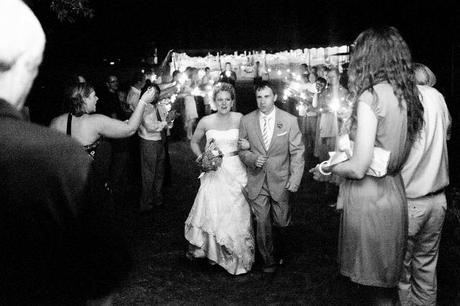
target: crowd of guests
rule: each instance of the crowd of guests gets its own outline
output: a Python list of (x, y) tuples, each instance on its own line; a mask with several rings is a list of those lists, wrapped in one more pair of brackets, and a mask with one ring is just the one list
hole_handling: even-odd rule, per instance
[[(202, 169), (201, 185), (185, 225), (185, 237), (190, 244), (186, 255), (189, 259), (204, 257), (235, 275), (248, 273), (252, 268), (256, 250), (261, 254), (263, 273), (273, 273), (288, 257), (283, 245), (289, 238), (286, 230), (291, 220), (290, 193), (298, 191), (305, 169), (309, 169), (315, 179), (339, 186), (337, 205), (341, 212), (339, 255), (340, 272), (370, 291), (376, 305), (436, 305), (436, 267), (441, 233), (446, 207), (444, 188), (449, 184), (447, 146), (451, 119), (443, 97), (434, 87), (437, 79), (427, 66), (413, 63), (409, 49), (397, 29), (390, 27), (364, 30), (356, 39), (347, 73), (341, 75), (337, 68), (301, 66), (300, 94), (293, 109), (282, 103), (289, 113), (276, 106), (278, 89), (256, 71), (254, 78), (254, 93), (258, 108), (245, 116), (235, 111), (236, 77), (229, 63), (215, 79), (209, 71), (189, 67), (183, 72), (174, 71), (169, 81), (158, 72), (135, 73), (128, 87), (120, 87), (117, 75), (109, 75), (100, 92), (82, 76), (76, 76), (65, 93), (68, 111), (52, 120), (49, 128), (26, 122), (22, 109), (41, 62), (45, 45), (45, 35), (36, 17), (21, 0), (5, 0), (0, 3), (0, 85), (0, 219), (1, 263), (0, 304), (69, 304), (110, 305), (112, 292), (127, 278), (132, 263), (128, 245), (119, 227), (107, 214), (114, 198), (122, 198), (126, 191), (126, 172), (132, 159), (138, 159), (140, 180), (139, 210), (147, 212), (163, 205), (164, 186), (171, 180), (168, 139), (178, 125)], [(346, 134), (354, 143), (345, 160), (337, 164), (328, 163), (330, 152), (341, 150), (337, 138)], [(383, 175), (370, 171), (377, 147), (390, 152)], [(210, 155), (221, 158), (219, 165), (211, 171), (202, 165)], [(100, 153), (105, 138), (110, 144), (110, 157)], [(8, 31), (14, 25), (16, 33)], [(204, 138), (207, 146), (200, 147)]]

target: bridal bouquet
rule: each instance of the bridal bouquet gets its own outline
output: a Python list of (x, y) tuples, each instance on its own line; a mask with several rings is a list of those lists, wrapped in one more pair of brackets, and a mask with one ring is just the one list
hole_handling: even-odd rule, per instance
[(198, 157), (196, 161), (200, 167), (203, 172), (208, 172), (217, 170), (221, 165), (222, 164), (223, 154), (222, 152), (215, 143), (215, 139), (211, 139), (208, 146), (204, 152)]

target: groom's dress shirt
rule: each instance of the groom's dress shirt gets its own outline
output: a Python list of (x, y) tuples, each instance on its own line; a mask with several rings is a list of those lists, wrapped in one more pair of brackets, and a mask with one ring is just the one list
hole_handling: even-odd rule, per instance
[(261, 112), (259, 112), (259, 119), (260, 127), (262, 135), (263, 135), (264, 130), (265, 118), (267, 118), (268, 122), (267, 121), (268, 135), (268, 145), (269, 143), (270, 145), (273, 134), (275, 123), (275, 108), (273, 108), (273, 110), (267, 115), (266, 115)]

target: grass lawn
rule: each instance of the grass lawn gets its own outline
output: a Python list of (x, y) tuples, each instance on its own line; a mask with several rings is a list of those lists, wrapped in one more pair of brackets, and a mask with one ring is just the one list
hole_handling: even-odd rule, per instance
[[(198, 178), (199, 173), (193, 162), (193, 157), (188, 145), (184, 140), (171, 143), (170, 150), (173, 167), (173, 183), (166, 193), (166, 207), (156, 211), (152, 214), (136, 215), (132, 227), (132, 241), (135, 260), (135, 267), (127, 283), (115, 296), (114, 305), (366, 305), (365, 298), (359, 295), (358, 287), (340, 276), (337, 271), (338, 267), (336, 260), (339, 214), (328, 205), (332, 201), (323, 195), (321, 185), (311, 180), (307, 174), (304, 178), (301, 188), (291, 199), (293, 207), (293, 221), (289, 231), (291, 237), (290, 246), (292, 257), (273, 277), (266, 277), (260, 271), (260, 264), (255, 265), (252, 272), (241, 276), (232, 276), (217, 266), (209, 266), (206, 261), (189, 262), (184, 255), (186, 243), (183, 237), (184, 222), (193, 203), (194, 196), (199, 186)], [(459, 301), (460, 256), (458, 240), (455, 244), (455, 231), (460, 232), (454, 216), (450, 216), (446, 222), (441, 253), (439, 278), (440, 284), (439, 301), (441, 305), (455, 305), (455, 297)]]
[[(250, 273), (240, 276), (232, 276), (218, 266), (209, 266), (205, 260), (189, 261), (185, 258), (186, 243), (183, 234), (185, 221), (199, 186), (198, 178), (199, 173), (188, 143), (184, 141), (176, 141), (169, 144), (173, 171), (173, 185), (166, 190), (164, 207), (151, 214), (140, 215), (133, 213), (127, 227), (133, 247), (135, 266), (130, 277), (124, 286), (115, 294), (114, 305), (367, 305), (366, 297), (361, 295), (360, 288), (339, 275), (337, 260), (337, 240), (340, 214), (327, 204), (333, 203), (334, 196), (326, 197), (321, 184), (313, 181), (308, 173), (305, 174), (300, 190), (291, 197), (293, 212), (293, 221), (289, 231), (291, 256), (285, 265), (278, 270), (273, 277), (266, 277), (260, 270), (260, 259), (255, 265)], [(453, 187), (448, 191), (449, 208), (442, 238), (438, 277), (439, 281), (438, 305), (460, 305), (460, 192)], [(130, 202), (135, 203), (139, 194), (138, 188), (131, 191)]]

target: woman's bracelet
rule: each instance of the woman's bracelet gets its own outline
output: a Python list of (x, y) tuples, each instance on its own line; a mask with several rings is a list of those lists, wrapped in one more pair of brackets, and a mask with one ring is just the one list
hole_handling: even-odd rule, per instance
[(322, 166), (328, 162), (326, 161), (323, 162), (318, 165), (318, 170), (322, 175), (327, 176), (331, 175), (332, 173), (332, 171), (327, 172), (323, 171)]

